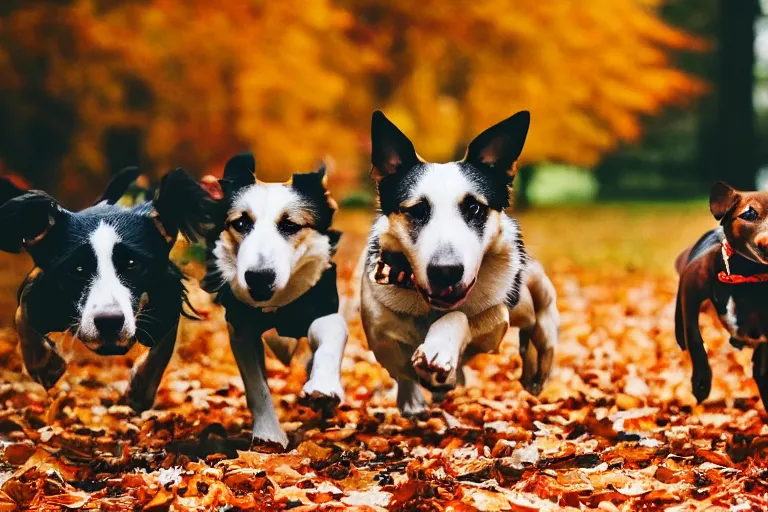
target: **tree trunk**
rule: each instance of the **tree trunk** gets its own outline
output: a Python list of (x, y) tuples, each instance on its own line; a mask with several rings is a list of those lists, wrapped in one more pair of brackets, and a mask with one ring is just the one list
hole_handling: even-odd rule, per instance
[(754, 78), (753, 70), (754, 58), (755, 21), (760, 11), (758, 0), (720, 0), (719, 68), (716, 107), (716, 136), (713, 141), (715, 147), (715, 178), (726, 181), (738, 188), (747, 189), (755, 189), (757, 169), (755, 146), (755, 118), (753, 100)]

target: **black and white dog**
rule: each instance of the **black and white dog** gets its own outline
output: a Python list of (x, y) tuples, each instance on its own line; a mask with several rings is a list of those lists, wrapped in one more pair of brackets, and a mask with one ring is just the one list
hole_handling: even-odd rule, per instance
[(17, 254), (23, 248), (32, 256), (35, 267), (26, 277), (18, 292), (18, 307), (15, 318), (25, 366), (30, 375), (47, 389), (55, 385), (67, 368), (48, 336), (51, 332), (71, 332), (95, 353), (102, 355), (125, 355), (136, 341), (152, 348), (135, 363), (126, 400), (137, 412), (152, 407), (160, 380), (174, 348), (178, 323), (187, 299), (182, 273), (168, 258), (179, 232), (193, 240), (205, 222), (210, 200), (205, 191), (184, 170), (176, 169), (165, 176), (154, 199), (129, 208), (115, 204), (138, 175), (137, 169), (126, 169), (111, 182), (102, 198), (93, 206), (77, 212), (68, 211), (45, 192), (20, 190), (8, 181), (0, 179), (0, 224), (4, 227), (0, 236), (0, 250)]
[(369, 237), (361, 290), (361, 313), (367, 340), (376, 357), (398, 383), (397, 405), (406, 415), (421, 413), (427, 404), (417, 383), (440, 393), (463, 381), (463, 365), (473, 354), (496, 351), (510, 324), (520, 328), (520, 351), (523, 361), (522, 381), (527, 391), (538, 393), (550, 374), (559, 331), (559, 319), (554, 288), (540, 265), (525, 253), (517, 222), (505, 214), (514, 173), (514, 165), (523, 148), (530, 122), (529, 112), (520, 112), (483, 132), (470, 143), (464, 160), (443, 164), (429, 163), (420, 158), (410, 140), (378, 110), (372, 117), (372, 178), (376, 185), (381, 213)]
[(288, 183), (264, 183), (256, 180), (254, 156), (250, 154), (240, 154), (227, 161), (221, 185), (221, 208), (215, 216), (215, 227), (208, 237), (208, 271), (202, 287), (216, 296), (216, 300), (225, 307), (231, 346), (244, 382), (247, 402), (253, 417), (252, 438), (287, 445), (287, 438), (277, 419), (266, 377), (264, 340), (283, 363), (289, 362), (300, 338), (307, 337), (313, 354), (308, 370), (309, 378), (303, 389), (306, 398), (318, 404), (343, 400), (344, 393), (340, 380), (341, 361), (348, 334), (346, 322), (338, 313), (339, 305), (335, 264), (331, 262), (340, 233), (331, 229), (332, 217), (337, 208), (325, 185), (325, 170), (294, 175)]

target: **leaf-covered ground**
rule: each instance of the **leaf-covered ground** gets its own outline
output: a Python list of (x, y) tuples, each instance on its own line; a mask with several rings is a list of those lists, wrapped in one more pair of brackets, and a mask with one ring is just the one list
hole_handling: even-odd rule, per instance
[[(536, 211), (523, 215), (523, 228), (531, 251), (543, 260), (559, 292), (562, 329), (555, 374), (539, 398), (525, 393), (517, 381), (520, 373), (516, 333), (511, 331), (500, 355), (477, 357), (468, 373), (468, 387), (454, 391), (430, 416), (412, 422), (401, 418), (394, 407), (394, 385), (366, 348), (358, 320), (353, 322), (342, 372), (348, 400), (330, 419), (295, 403), (304, 380), (305, 345), (290, 368), (269, 359), (270, 386), (291, 444), (287, 453), (272, 453), (264, 447), (249, 448), (249, 415), (221, 313), (196, 287), (192, 298), (206, 316), (205, 322), (185, 323), (177, 352), (165, 376), (155, 409), (138, 416), (117, 401), (128, 380), (130, 358), (99, 359), (64, 339), (62, 348), (74, 362), (62, 381), (49, 395), (23, 375), (14, 332), (6, 328), (0, 338), (0, 510), (306, 510), (344, 508), (364, 510), (563, 510), (569, 507), (632, 511), (638, 508), (760, 510), (768, 509), (768, 437), (767, 418), (750, 378), (750, 353), (732, 348), (710, 314), (701, 320), (715, 375), (712, 396), (699, 407), (690, 394), (690, 364), (673, 339), (673, 301), (677, 283), (671, 268), (675, 254), (711, 224), (704, 203), (696, 205), (611, 207)], [(350, 280), (367, 225), (365, 216), (348, 215), (339, 220), (347, 235), (338, 257), (345, 296), (355, 292)], [(28, 263), (23, 259), (1, 260), (3, 290), (12, 292)], [(3, 318), (9, 318), (14, 297), (2, 296)]]

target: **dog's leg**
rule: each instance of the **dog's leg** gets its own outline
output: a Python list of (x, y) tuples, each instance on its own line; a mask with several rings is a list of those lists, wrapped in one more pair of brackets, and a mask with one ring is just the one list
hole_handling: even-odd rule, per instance
[[(554, 360), (554, 350), (558, 341), (560, 325), (559, 313), (556, 304), (556, 292), (551, 282), (537, 262), (532, 262), (528, 270), (527, 284), (532, 298), (535, 315), (535, 323), (530, 333), (530, 341), (536, 350), (536, 354), (529, 354), (531, 347), (527, 347), (524, 357), (524, 373), (526, 361), (536, 360), (536, 371), (530, 380), (524, 378), (523, 383), (526, 389), (534, 395), (538, 395), (551, 374)], [(521, 351), (523, 346), (521, 337)]]
[(244, 383), (247, 403), (253, 418), (252, 439), (277, 443), (284, 447), (288, 445), (288, 440), (279, 423), (267, 381), (264, 345), (259, 336), (251, 338), (237, 332), (229, 325), (230, 344)]
[[(452, 390), (448, 389), (440, 389), (432, 392), (432, 404), (442, 404), (446, 399), (448, 393)], [(456, 380), (455, 387), (463, 387), (465, 384), (465, 366), (461, 362), (456, 372)]]
[(682, 281), (681, 281), (676, 298), (675, 319), (675, 335), (677, 343), (681, 350), (686, 350), (685, 329), (684, 313), (682, 303)]
[(53, 387), (66, 371), (67, 364), (63, 359), (48, 342), (46, 338), (35, 331), (27, 321), (23, 306), (18, 306), (15, 317), (15, 325), (20, 338), (21, 347), (24, 364), (27, 371), (34, 381), (42, 385), (47, 390)]
[(758, 387), (764, 409), (768, 410), (768, 381), (768, 345), (761, 343), (755, 350), (752, 357), (753, 365), (753, 377)]
[(427, 403), (422, 391), (419, 386), (415, 381), (406, 379), (401, 379), (397, 381), (397, 405), (403, 416), (408, 417), (412, 417), (417, 416), (423, 413), (427, 410)]
[(519, 351), (522, 362), (522, 366), (521, 383), (525, 389), (532, 393), (537, 374), (538, 362), (538, 355), (536, 347), (531, 342), (533, 328), (528, 329), (520, 329), (519, 336)]
[(30, 323), (27, 308), (27, 304), (36, 282), (42, 275), (42, 271), (35, 269), (27, 275), (19, 295), (19, 305), (15, 314), (15, 326), (20, 338), (21, 350), (25, 368), (33, 380), (43, 385), (46, 390), (52, 388), (65, 372), (67, 364), (49, 343), (46, 337), (35, 329)]
[(522, 363), (521, 383), (525, 389), (530, 391), (536, 377), (538, 365), (538, 353), (536, 347), (531, 343), (531, 339), (536, 321), (536, 315), (534, 302), (527, 282), (519, 289), (519, 296), (517, 304), (509, 310), (510, 324), (520, 329), (519, 334), (519, 352)]
[(682, 317), (682, 325), (676, 325), (676, 330), (678, 337), (682, 334), (684, 341), (684, 346), (688, 349), (691, 359), (693, 368), (692, 381), (692, 391), (698, 403), (702, 402), (710, 395), (712, 380), (712, 373), (705, 347), (699, 328), (699, 316), (702, 303), (706, 300), (706, 293), (702, 288), (699, 269), (690, 264), (681, 275), (678, 295), (680, 316)]
[(502, 303), (487, 309), (484, 311), (469, 318), (469, 325), (471, 336), (471, 347), (468, 348), (472, 355), (483, 353), (496, 353), (510, 325), (510, 313), (508, 307)]
[(178, 323), (156, 344), (136, 360), (131, 372), (131, 378), (125, 401), (138, 413), (152, 408), (161, 381), (166, 368), (174, 352), (178, 328)]
[(463, 312), (453, 311), (436, 320), (430, 327), (423, 344), (415, 350), (411, 359), (413, 367), (422, 384), (429, 389), (434, 390), (455, 387), (457, 370), (461, 363), (463, 354), (472, 337), (468, 318)]
[(329, 398), (335, 402), (344, 401), (344, 391), (340, 379), (341, 366), (343, 355), (349, 332), (347, 325), (343, 317), (338, 313), (316, 319), (311, 325), (308, 332), (308, 341), (313, 353), (308, 369), (309, 378), (302, 391), (311, 401), (318, 400), (325, 401)]
[(263, 340), (275, 356), (282, 364), (286, 366), (290, 365), (291, 360), (299, 345), (299, 340), (295, 338), (279, 336), (274, 329), (265, 333), (262, 337)]
[(537, 367), (535, 376), (530, 384), (526, 389), (534, 395), (538, 395), (551, 374), (554, 360), (554, 350), (557, 344), (559, 332), (559, 314), (554, 303), (552, 303), (542, 310), (537, 312), (537, 322), (533, 330), (531, 338), (532, 345), (536, 348)]

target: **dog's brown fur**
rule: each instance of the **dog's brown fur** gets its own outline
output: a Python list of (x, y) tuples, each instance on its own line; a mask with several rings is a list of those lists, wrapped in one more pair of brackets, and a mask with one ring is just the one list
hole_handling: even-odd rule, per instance
[(730, 331), (732, 344), (738, 348), (748, 345), (755, 347), (753, 374), (764, 402), (768, 399), (768, 323), (768, 282), (730, 284), (719, 281), (718, 274), (728, 271), (722, 252), (722, 240), (726, 239), (735, 252), (729, 259), (731, 275), (752, 276), (768, 272), (768, 192), (746, 192), (737, 190), (719, 181), (712, 188), (710, 196), (710, 210), (716, 220), (720, 221), (720, 227), (704, 235), (698, 242), (681, 253), (676, 260), (675, 267), (680, 276), (675, 319), (677, 341), (681, 348), (689, 352), (693, 367), (692, 385), (695, 396), (700, 403), (707, 398), (711, 389), (712, 374), (698, 322), (701, 307), (708, 299), (715, 306), (724, 327)]

